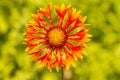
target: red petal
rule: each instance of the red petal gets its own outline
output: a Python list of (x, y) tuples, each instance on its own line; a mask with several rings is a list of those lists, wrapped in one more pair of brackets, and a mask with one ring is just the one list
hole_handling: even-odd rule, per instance
[(48, 46), (45, 46), (36, 51), (29, 53), (30, 55), (34, 54), (35, 56), (39, 56), (37, 55), (39, 54)]
[(40, 60), (49, 59), (52, 53), (52, 49), (49, 49), (46, 53), (37, 59), (38, 60)]

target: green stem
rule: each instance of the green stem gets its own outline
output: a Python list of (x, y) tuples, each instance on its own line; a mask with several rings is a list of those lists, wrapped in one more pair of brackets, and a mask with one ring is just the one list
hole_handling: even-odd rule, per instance
[(64, 80), (64, 74), (63, 67), (61, 67), (61, 80)]

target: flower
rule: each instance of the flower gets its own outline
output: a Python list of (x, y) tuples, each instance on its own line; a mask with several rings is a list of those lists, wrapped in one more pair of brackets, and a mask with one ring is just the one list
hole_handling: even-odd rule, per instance
[(57, 16), (57, 22), (55, 25), (55, 20), (54, 22), (51, 16), (51, 4), (49, 4), (46, 9), (44, 9), (40, 8), (37, 12), (37, 14), (32, 14), (33, 22), (30, 23), (25, 26), (27, 26), (26, 37), (24, 44), (28, 45), (27, 49), (26, 47), (26, 52), (31, 55), (34, 55), (33, 60), (38, 61), (40, 62), (40, 66), (45, 65), (46, 65), (51, 72), (54, 65), (56, 66), (56, 70), (58, 71), (60, 66), (65, 67), (63, 68), (69, 69), (69, 68), (71, 64), (74, 65), (74, 59), (78, 59), (82, 60), (83, 59), (83, 55), (87, 53), (82, 49), (86, 47), (85, 42), (87, 42), (91, 39), (88, 38), (92, 36), (91, 35), (86, 33), (90, 30), (89, 29), (85, 27), (89, 25), (90, 24), (84, 24), (86, 17), (87, 16), (83, 17), (80, 15), (80, 11), (76, 11), (76, 9), (74, 8), (70, 9), (70, 6), (65, 6), (63, 3), (61, 7), (57, 6), (55, 6), (55, 8)]

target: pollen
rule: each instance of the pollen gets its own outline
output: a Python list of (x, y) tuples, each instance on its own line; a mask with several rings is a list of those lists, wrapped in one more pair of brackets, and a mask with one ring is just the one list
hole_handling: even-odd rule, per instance
[(65, 33), (62, 29), (56, 28), (51, 29), (48, 33), (48, 37), (49, 43), (50, 45), (59, 46), (63, 45), (64, 41), (65, 41), (65, 37), (66, 37)]

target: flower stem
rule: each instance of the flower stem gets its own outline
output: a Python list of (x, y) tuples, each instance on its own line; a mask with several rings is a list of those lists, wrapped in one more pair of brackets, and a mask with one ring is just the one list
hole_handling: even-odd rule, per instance
[(64, 80), (64, 74), (63, 67), (61, 67), (61, 80)]

